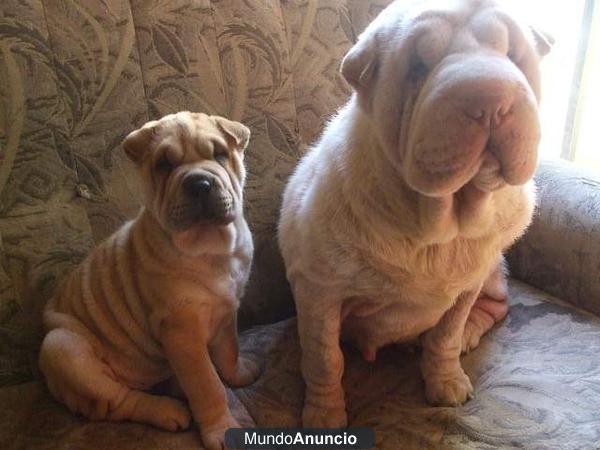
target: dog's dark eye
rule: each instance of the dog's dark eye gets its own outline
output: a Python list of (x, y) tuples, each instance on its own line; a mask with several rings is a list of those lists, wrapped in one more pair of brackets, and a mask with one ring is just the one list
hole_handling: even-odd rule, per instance
[(515, 48), (511, 46), (508, 51), (507, 56), (514, 64), (518, 65), (519, 61), (519, 57)]
[(156, 164), (156, 169), (164, 173), (168, 173), (172, 171), (174, 167), (172, 163), (170, 161), (166, 156), (164, 156), (158, 160)]
[(409, 78), (415, 81), (420, 79), (424, 77), (429, 73), (429, 69), (419, 58), (415, 58), (411, 65), (409, 73)]

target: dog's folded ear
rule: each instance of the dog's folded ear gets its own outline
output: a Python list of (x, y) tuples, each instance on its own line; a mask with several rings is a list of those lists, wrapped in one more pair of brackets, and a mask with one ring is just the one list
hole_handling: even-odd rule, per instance
[(375, 81), (377, 70), (377, 49), (376, 40), (375, 35), (371, 34), (366, 36), (361, 36), (358, 41), (349, 51), (345, 56), (341, 64), (341, 74), (351, 86), (355, 89), (357, 93), (368, 95)]
[(534, 40), (538, 54), (542, 57), (546, 56), (551, 50), (556, 40), (548, 33), (535, 27), (530, 27)]
[(242, 151), (247, 147), (251, 133), (247, 127), (241, 123), (229, 120), (219, 116), (212, 116), (212, 118), (220, 130), (224, 133), (229, 145), (230, 145), (241, 151)]
[(158, 122), (153, 121), (146, 124), (141, 128), (130, 133), (123, 141), (122, 146), (125, 152), (130, 159), (137, 164), (141, 162), (156, 132), (156, 126)]

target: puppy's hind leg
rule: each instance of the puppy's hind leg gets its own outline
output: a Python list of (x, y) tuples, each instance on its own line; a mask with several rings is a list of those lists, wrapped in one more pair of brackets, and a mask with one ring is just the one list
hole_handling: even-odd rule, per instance
[(97, 355), (94, 349), (84, 337), (67, 329), (58, 328), (49, 332), (42, 344), (40, 355), (40, 368), (46, 377), (49, 390), (55, 398), (67, 405), (70, 410), (81, 414), (93, 420), (109, 420), (113, 421), (128, 420), (150, 424), (171, 431), (188, 428), (190, 415), (186, 405), (172, 398), (152, 395), (128, 387), (117, 380), (110, 366)]

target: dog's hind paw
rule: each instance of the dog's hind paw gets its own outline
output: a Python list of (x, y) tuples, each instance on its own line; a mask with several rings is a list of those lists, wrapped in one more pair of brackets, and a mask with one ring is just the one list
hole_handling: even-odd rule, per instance
[(468, 353), (479, 345), (481, 337), (492, 328), (495, 324), (503, 319), (508, 312), (508, 304), (505, 298), (498, 300), (484, 295), (480, 295), (470, 312), (465, 326), (462, 338), (462, 353)]
[(429, 403), (433, 405), (442, 406), (458, 406), (464, 403), (468, 400), (473, 397), (473, 388), (469, 378), (462, 369), (448, 376), (431, 378), (425, 380), (426, 384), (426, 396)]

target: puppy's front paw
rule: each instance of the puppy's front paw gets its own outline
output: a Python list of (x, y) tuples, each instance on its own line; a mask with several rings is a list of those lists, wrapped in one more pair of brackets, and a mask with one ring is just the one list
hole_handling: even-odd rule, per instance
[(188, 429), (191, 418), (190, 412), (186, 405), (179, 400), (168, 397), (158, 397), (158, 402), (153, 415), (154, 419), (155, 425), (166, 430), (173, 431)]
[(429, 403), (440, 406), (458, 406), (464, 403), (473, 396), (473, 388), (469, 379), (462, 369), (458, 369), (455, 374), (449, 374), (445, 376), (432, 376), (425, 380), (426, 386), (426, 397)]
[(345, 410), (343, 407), (339, 408), (335, 407), (320, 407), (313, 405), (305, 404), (303, 411), (303, 426), (310, 428), (345, 428), (347, 425), (347, 415)]
[(231, 428), (239, 428), (240, 426), (234, 418), (230, 414), (226, 414), (218, 420), (213, 423), (201, 426), (201, 432), (203, 443), (207, 450), (221, 450), (225, 449), (225, 432)]
[(242, 357), (238, 357), (237, 370), (233, 378), (229, 380), (226, 380), (231, 387), (242, 387), (253, 383), (259, 376), (261, 371), (259, 365), (249, 359)]

